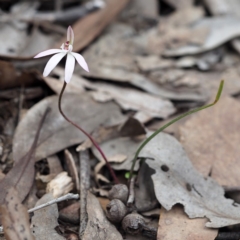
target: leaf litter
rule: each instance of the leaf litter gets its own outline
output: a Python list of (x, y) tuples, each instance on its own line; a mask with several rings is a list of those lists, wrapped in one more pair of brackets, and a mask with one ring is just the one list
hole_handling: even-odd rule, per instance
[(29, 216), (27, 210), (25, 206), (21, 204), (22, 200), (20, 199), (18, 191), (13, 187), (10, 187), (7, 192), (6, 195), (5, 200), (0, 206), (0, 215), (2, 224), (3, 224), (5, 236), (8, 239), (30, 240), (33, 240), (34, 238), (31, 232), (29, 222)]
[[(185, 235), (181, 236), (182, 226), (178, 227), (176, 221), (159, 229), (158, 238), (169, 236), (172, 231), (182, 240), (193, 233), (192, 220), (188, 219), (183, 210), (175, 212), (176, 204), (181, 203), (190, 217), (200, 216), (209, 218), (208, 226), (218, 227), (238, 223), (238, 204), (224, 197), (224, 191), (208, 175), (209, 171), (219, 183), (229, 187), (236, 186), (238, 177), (233, 165), (237, 165), (231, 151), (239, 138), (230, 131), (221, 129), (222, 125), (226, 125), (225, 116), (233, 116), (231, 129), (238, 128), (236, 121), (237, 102), (228, 96), (236, 96), (239, 92), (238, 70), (239, 60), (239, 38), (232, 39), (239, 35), (236, 25), (239, 13), (237, 9), (238, 4), (232, 0), (226, 10), (226, 1), (222, 0), (219, 8), (214, 1), (206, 1), (205, 5), (214, 16), (205, 17), (206, 11), (202, 4), (195, 6), (192, 1), (179, 1), (165, 0), (161, 7), (160, 25), (156, 16), (156, 8), (158, 1), (149, 1), (146, 7), (146, 1), (136, 0), (131, 8), (126, 7), (119, 21), (111, 24), (98, 40), (85, 49), (84, 55), (91, 64), (89, 76), (79, 71), (86, 79), (75, 76), (76, 81), (71, 81), (66, 90), (63, 99), (70, 102), (65, 104), (67, 114), (79, 120), (79, 123), (96, 137), (110, 158), (115, 161), (126, 160), (121, 163), (111, 163), (115, 169), (124, 170), (117, 172), (119, 176), (130, 169), (135, 152), (143, 138), (136, 135), (145, 133), (143, 123), (149, 126), (156, 122), (155, 127), (162, 123), (158, 118), (167, 120), (172, 115), (206, 102), (222, 77), (226, 79), (225, 99), (226, 103), (223, 116), (218, 110), (213, 110), (207, 117), (207, 111), (192, 117), (178, 129), (183, 124), (179, 122), (172, 132), (186, 136), (187, 145), (181, 140), (188, 153), (194, 155), (193, 164), (200, 163), (204, 165), (200, 171), (204, 173), (205, 179), (195, 171), (178, 143), (170, 136), (162, 134), (152, 141), (141, 154), (147, 160), (138, 163), (134, 170), (139, 170), (135, 186), (137, 207), (144, 209), (149, 201), (153, 202), (148, 191), (155, 185), (155, 193), (162, 206), (162, 217), (174, 219), (178, 217), (178, 223), (183, 222)], [(55, 110), (57, 103), (57, 97), (49, 97), (32, 107), (20, 123), (15, 133), (13, 147), (13, 156), (17, 166), (20, 156), (29, 150), (39, 118), (48, 105), (52, 106), (54, 112), (44, 128), (37, 149), (37, 167), (44, 167), (37, 170), (37, 176), (48, 180), (31, 192), (25, 203), (33, 196), (41, 197), (46, 191), (46, 183), (58, 175), (66, 179), (66, 186), (60, 182), (49, 191), (59, 190), (56, 196), (70, 190), (68, 183), (72, 184), (72, 180), (68, 176), (62, 150), (75, 152), (70, 146), (80, 144), (79, 151), (92, 147), (85, 138), (65, 124)], [(27, 78), (40, 78), (35, 74), (31, 75), (26, 66), (40, 65), (40, 62), (14, 62), (18, 59), (28, 58), (38, 48), (51, 45), (62, 33), (62, 27), (53, 23), (43, 23), (40, 20), (39, 27), (33, 20), (30, 32), (26, 34), (26, 27), (30, 23), (17, 21), (18, 15), (12, 23), (16, 28), (15, 34), (23, 27), (23, 44), (15, 52), (9, 53), (7, 48), (3, 49), (7, 55), (3, 59), (12, 59), (14, 68), (8, 67), (7, 72), (14, 70), (14, 76), (10, 76), (11, 82), (1, 81), (6, 89), (12, 86), (20, 86), (18, 79), (24, 79), (22, 71), (26, 71)], [(128, 1), (121, 3), (106, 1), (106, 8), (87, 16), (82, 20), (77, 21), (73, 27), (76, 32), (76, 49), (80, 50), (91, 42), (123, 7)], [(208, 220), (200, 218), (194, 220), (197, 235), (207, 240), (206, 233), (211, 240), (216, 236), (216, 230), (209, 232), (203, 225)], [(63, 82), (53, 78), (43, 79), (52, 90), (59, 94)], [(94, 232), (86, 232), (90, 237), (103, 226), (98, 220), (104, 220), (104, 213), (99, 211), (99, 216), (96, 223), (96, 213), (92, 211), (93, 220)], [(7, 154), (3, 144), (4, 157), (0, 155), (2, 162), (0, 172), (8, 173), (11, 150)], [(0, 99), (5, 96), (18, 102), (18, 92), (13, 90), (9, 92), (1, 92)], [(206, 134), (206, 139), (202, 131), (211, 121), (212, 117), (218, 128), (212, 127)], [(77, 237), (78, 228), (71, 227), (74, 231), (67, 229), (64, 224), (66, 236)], [(109, 182), (94, 192), (100, 194), (108, 194)], [(49, 95), (49, 90), (45, 85), (39, 88), (43, 91), (39, 96), (35, 93), (35, 100), (44, 94)], [(32, 102), (24, 92), (24, 107), (33, 105), (36, 101)], [(231, 160), (235, 161), (230, 167), (234, 177), (229, 177), (227, 165)], [(71, 160), (68, 165), (73, 167), (71, 175), (76, 177), (77, 169)], [(217, 154), (223, 150), (228, 160), (223, 162)], [(190, 138), (196, 133), (203, 142), (202, 146), (195, 138)], [(140, 239), (146, 237), (126, 235), (127, 239)], [(175, 10), (164, 16), (167, 5)], [(199, 155), (203, 155), (206, 151), (210, 159), (201, 159)], [(214, 144), (209, 151), (207, 144), (211, 138)], [(99, 231), (98, 238), (110, 232), (104, 228), (106, 232)], [(144, 173), (142, 167), (147, 165), (151, 172)], [(53, 75), (61, 79), (63, 75), (54, 71)], [(9, 123), (14, 132), (14, 116)], [(163, 209), (172, 205), (174, 209), (169, 212)], [(91, 159), (92, 169), (97, 163), (96, 159)], [(88, 198), (88, 204), (94, 209), (92, 199)], [(152, 170), (158, 173), (152, 175), (153, 181), (149, 180)], [(230, 41), (233, 50), (226, 45), (226, 41)], [(11, 38), (12, 47), (18, 39)], [(61, 158), (51, 165), (50, 160)], [(22, 113), (27, 111), (19, 107), (18, 111)], [(219, 137), (219, 132), (222, 142), (215, 142)], [(1, 65), (6, 66), (7, 61), (2, 61)], [(94, 149), (93, 154), (101, 160)], [(225, 135), (231, 139), (230, 143), (226, 140)], [(58, 171), (53, 170), (56, 162)], [(165, 182), (167, 173), (170, 180)], [(95, 113), (95, 103), (99, 108)], [(57, 214), (52, 221), (56, 223)], [(93, 111), (92, 116), (86, 109)], [(41, 44), (35, 44), (41, 38)], [(19, 77), (18, 66), (22, 75)], [(167, 147), (161, 142), (162, 137)], [(77, 176), (74, 181), (77, 187)], [(166, 56), (182, 56), (179, 58)], [(141, 121), (133, 120), (133, 116)], [(230, 111), (231, 104), (235, 107)], [(161, 146), (159, 151), (155, 146)], [(111, 114), (112, 120), (107, 119)], [(151, 199), (144, 199), (145, 195)], [(194, 125), (196, 122), (201, 128)], [(50, 33), (51, 28), (55, 33)], [(107, 180), (107, 176), (101, 175)], [(213, 211), (217, 212), (214, 217)], [(144, 179), (146, 173), (148, 178)], [(194, 132), (192, 136), (190, 130)], [(231, 213), (235, 210), (235, 215)], [(223, 26), (219, 27), (220, 22)], [(50, 157), (54, 154), (55, 158)]]
[[(42, 116), (39, 116), (40, 120), (40, 122), (37, 130), (33, 137), (32, 144), (32, 145), (28, 144), (28, 149), (24, 152), (21, 158), (17, 155), (15, 166), (11, 169), (7, 175), (1, 180), (0, 185), (1, 192), (0, 199), (0, 203), (3, 203), (6, 195), (10, 187), (15, 187), (18, 192), (20, 201), (21, 200), (22, 202), (26, 196), (31, 188), (33, 181), (35, 173), (34, 169), (35, 159), (35, 149), (38, 143), (40, 132), (46, 118), (50, 110), (46, 108)], [(31, 146), (30, 148), (29, 150), (29, 146)]]
[(185, 213), (191, 218), (206, 217), (210, 220), (206, 224), (207, 227), (218, 228), (240, 223), (240, 205), (231, 200), (224, 197), (224, 189), (220, 186), (210, 177), (203, 177), (199, 172), (195, 170), (193, 166), (179, 142), (173, 137), (164, 133), (160, 133), (151, 141), (144, 148), (141, 153), (141, 156), (146, 156), (155, 160), (150, 160), (146, 159), (146, 164), (155, 171), (152, 177), (156, 196), (158, 200), (165, 209), (170, 210), (176, 204), (183, 204)]
[[(46, 239), (61, 240), (66, 238), (62, 236), (57, 233), (55, 229), (59, 224), (58, 223), (58, 217), (59, 215), (57, 205), (56, 203), (51, 205), (44, 208), (38, 210), (38, 211), (34, 212), (34, 216), (32, 218), (32, 232), (36, 239), (42, 240)], [(40, 198), (36, 204), (36, 206), (43, 204), (50, 201), (54, 199), (51, 193), (47, 193), (49, 194), (45, 194), (41, 199)]]
[[(36, 128), (36, 123), (41, 113), (48, 107), (52, 109), (43, 127), (38, 146), (36, 150), (36, 161), (49, 156), (66, 148), (67, 147), (83, 142), (87, 137), (80, 132), (75, 130), (73, 126), (66, 122), (59, 112), (57, 107), (58, 101), (58, 96), (52, 96), (41, 101), (28, 111), (26, 115), (19, 124), (15, 133), (13, 141), (13, 156), (15, 160), (19, 159), (19, 156), (23, 156), (27, 150), (33, 138), (32, 132), (31, 130)], [(86, 93), (80, 96), (76, 94), (66, 94), (63, 98), (63, 108), (68, 116), (72, 118), (77, 123), (83, 127), (86, 131), (91, 132), (100, 125), (109, 126), (116, 125), (122, 122), (124, 118), (116, 104), (110, 103), (100, 104), (91, 99), (90, 95)], [(75, 106), (77, 102), (82, 104), (78, 105), (78, 110), (77, 110), (68, 106)], [(93, 116), (98, 116), (97, 118)]]
[(187, 120), (180, 128), (180, 138), (181, 142), (193, 164), (199, 172), (200, 171), (204, 176), (208, 176), (211, 172), (211, 177), (217, 181), (221, 185), (227, 187), (234, 187), (239, 186), (239, 169), (238, 165), (239, 157), (239, 153), (238, 142), (240, 141), (238, 132), (235, 130), (240, 128), (238, 115), (233, 114), (240, 111), (239, 102), (232, 98), (225, 96), (221, 100), (209, 113), (209, 110), (201, 112)]

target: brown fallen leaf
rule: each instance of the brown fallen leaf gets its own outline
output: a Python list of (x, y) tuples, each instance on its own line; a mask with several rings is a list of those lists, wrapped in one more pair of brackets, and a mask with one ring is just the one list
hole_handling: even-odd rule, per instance
[[(32, 218), (32, 232), (36, 239), (41, 240), (51, 239), (52, 240), (64, 240), (65, 238), (58, 234), (55, 229), (59, 224), (58, 223), (58, 217), (59, 215), (57, 205), (56, 203), (43, 208), (38, 210), (34, 212), (34, 216)], [(37, 203), (36, 206), (46, 203), (54, 199), (51, 193), (47, 193), (49, 194), (45, 194)]]
[[(52, 96), (44, 99), (30, 109), (19, 124), (15, 133), (13, 141), (13, 158), (22, 156), (33, 139), (32, 132), (36, 127), (36, 122), (42, 112), (48, 107), (52, 109), (42, 130), (38, 146), (36, 150), (36, 161), (51, 155), (68, 147), (83, 142), (87, 138), (83, 134), (65, 120), (60, 114), (57, 106), (58, 102), (58, 96)], [(85, 93), (86, 94), (67, 94), (63, 96), (62, 108), (66, 115), (88, 132), (91, 133), (101, 125), (105, 126), (111, 126), (120, 124), (125, 118), (120, 111), (119, 107), (113, 103), (108, 103), (100, 104), (94, 101), (89, 94)]]
[(91, 239), (98, 240), (104, 239), (113, 240), (121, 240), (122, 238), (121, 234), (118, 231), (113, 224), (110, 223), (106, 217), (98, 200), (94, 195), (89, 192), (88, 194), (87, 201), (87, 205), (88, 221), (86, 229), (82, 238), (84, 240), (93, 240)]
[[(127, 4), (130, 0), (120, 0), (122, 1), (114, 0), (106, 0), (106, 6), (102, 9), (94, 13), (88, 15), (84, 18), (76, 22), (73, 26), (73, 31), (75, 32), (74, 47), (74, 51), (78, 52), (79, 51), (80, 51), (96, 38), (103, 30), (121, 11)], [(57, 47), (61, 46), (62, 42), (65, 42), (65, 39), (63, 39), (57, 44), (56, 45)]]
[(214, 229), (210, 229), (205, 227), (206, 219), (202, 218), (193, 219), (189, 219), (180, 205), (176, 205), (169, 211), (168, 211), (162, 207), (160, 211), (160, 217), (159, 221), (158, 230), (157, 240), (210, 240), (214, 240), (218, 233), (218, 230)]
[(29, 215), (27, 211), (26, 207), (21, 204), (22, 200), (19, 197), (18, 191), (14, 188), (12, 187), (8, 189), (4, 203), (0, 205), (0, 216), (1, 222), (4, 228), (4, 234), (7, 240), (33, 240), (35, 239), (32, 234), (30, 230), (29, 219)]
[(189, 119), (180, 127), (180, 140), (194, 165), (204, 176), (208, 176), (211, 171), (211, 177), (217, 181), (221, 185), (231, 187), (239, 186), (240, 177), (239, 174), (240, 169), (239, 166), (239, 159), (240, 151), (239, 147), (240, 137), (238, 133), (240, 126), (239, 116), (236, 113), (240, 112), (240, 106), (238, 101), (232, 98), (226, 96), (226, 97), (221, 98), (217, 105), (210, 109), (200, 112)]
[[(26, 148), (21, 151), (22, 155), (16, 155), (15, 160), (15, 164), (14, 166), (3, 179), (0, 183), (1, 194), (0, 197), (0, 203), (3, 203), (5, 196), (10, 187), (15, 187), (19, 194), (19, 197), (22, 202), (30, 190), (34, 179), (34, 175), (35, 171), (34, 172), (35, 156), (35, 151), (38, 141), (41, 129), (48, 113), (50, 109), (46, 108), (43, 114), (44, 115), (39, 115), (40, 121), (36, 133), (34, 133), (33, 137), (30, 141)], [(32, 146), (30, 148), (29, 150), (29, 146)], [(36, 125), (36, 122), (33, 123)], [(30, 144), (31, 142), (33, 144), (31, 145)]]
[(1, 73), (0, 87), (1, 91), (3, 89), (14, 87), (16, 86), (16, 82), (17, 74), (16, 70), (11, 62), (1, 61), (0, 62), (0, 75)]
[(79, 224), (80, 218), (80, 203), (78, 202), (74, 202), (74, 203), (60, 210), (59, 214), (59, 218), (64, 221), (67, 222), (69, 222), (75, 224)]

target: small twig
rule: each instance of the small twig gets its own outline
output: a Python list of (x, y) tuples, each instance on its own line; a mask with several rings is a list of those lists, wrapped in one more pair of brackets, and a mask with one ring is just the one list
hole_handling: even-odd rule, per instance
[(100, 147), (90, 134), (88, 133), (82, 128), (77, 124), (75, 123), (66, 116), (62, 110), (61, 105), (62, 96), (67, 84), (66, 84), (65, 80), (61, 91), (61, 92), (59, 96), (58, 105), (59, 110), (61, 114), (65, 119), (67, 121), (77, 128), (78, 129), (88, 137), (99, 152), (105, 161), (108, 168), (112, 177), (114, 180), (115, 184), (118, 184), (119, 182), (119, 181), (116, 175), (108, 161), (105, 155)]
[(135, 180), (136, 176), (133, 176), (130, 181), (129, 190), (129, 195), (128, 199), (127, 204), (128, 207), (132, 207), (133, 205), (133, 204), (135, 197), (134, 188)]
[(84, 233), (87, 226), (88, 221), (87, 204), (87, 197), (88, 191), (90, 187), (90, 171), (89, 154), (88, 150), (86, 150), (81, 152), (80, 152), (79, 156), (80, 170), (80, 187), (81, 191), (80, 200), (80, 224), (79, 237), (81, 240)]
[(79, 199), (79, 194), (75, 194), (69, 193), (65, 195), (56, 199), (54, 199), (46, 203), (33, 208), (28, 210), (28, 213), (34, 212), (35, 211), (46, 207), (53, 204), (64, 201), (69, 200), (75, 199)]

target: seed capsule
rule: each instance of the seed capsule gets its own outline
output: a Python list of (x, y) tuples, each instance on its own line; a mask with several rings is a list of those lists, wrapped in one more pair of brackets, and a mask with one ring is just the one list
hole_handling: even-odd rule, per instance
[(128, 212), (127, 208), (123, 202), (118, 199), (114, 199), (110, 201), (106, 207), (107, 212), (107, 216), (110, 221), (116, 223), (121, 222), (124, 217), (127, 213)]
[(117, 199), (118, 199), (125, 203), (127, 202), (128, 194), (129, 190), (128, 192), (128, 187), (124, 184), (117, 184), (112, 187), (112, 188), (109, 192), (109, 198), (110, 200)]

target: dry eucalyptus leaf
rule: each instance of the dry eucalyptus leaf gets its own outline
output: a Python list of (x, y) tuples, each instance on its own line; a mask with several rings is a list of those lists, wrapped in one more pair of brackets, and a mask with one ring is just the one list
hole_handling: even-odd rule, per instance
[(147, 56), (136, 56), (136, 61), (138, 65), (138, 67), (143, 71), (147, 71), (145, 72), (152, 71), (161, 69), (165, 69), (174, 67), (176, 65), (175, 61), (171, 60), (172, 59), (167, 59), (161, 58), (158, 56), (154, 55), (151, 55)]
[[(106, 141), (110, 139), (117, 138), (115, 137), (119, 136), (119, 131), (121, 132), (121, 129), (119, 130), (119, 125), (115, 125), (117, 126), (107, 127), (105, 127), (101, 126), (92, 133), (92, 135), (97, 142), (100, 143)], [(92, 143), (88, 138), (86, 141), (79, 145), (76, 149), (77, 152), (87, 150), (85, 149), (91, 148), (93, 144)]]
[[(72, 81), (68, 84), (66, 88), (65, 93), (74, 93), (78, 94), (86, 91), (84, 89), (85, 84), (84, 79), (80, 77), (77, 78), (79, 79), (73, 80), (77, 77), (75, 76), (77, 75), (73, 74)], [(59, 95), (61, 91), (63, 84), (64, 79), (60, 79), (63, 81), (60, 81), (57, 79), (50, 77), (44, 77), (43, 80), (53, 91)], [(64, 75), (64, 69), (61, 71), (59, 67), (58, 67), (52, 71), (55, 73), (59, 73), (59, 72)], [(87, 81), (86, 84), (87, 86)]]
[(209, 229), (204, 226), (207, 220), (203, 218), (191, 219), (188, 218), (181, 206), (175, 205), (169, 212), (162, 207), (160, 211), (160, 216), (158, 228), (158, 232), (157, 239), (160, 240), (211, 240), (215, 239), (218, 233), (218, 229)]
[(236, 37), (240, 36), (240, 32), (239, 28), (240, 18), (232, 16), (222, 16), (220, 17), (204, 18), (196, 23), (192, 28), (192, 31), (204, 27), (208, 27), (210, 30), (207, 38), (206, 39), (205, 43), (201, 45), (188, 45), (175, 49), (166, 50), (162, 53), (166, 56), (180, 56), (190, 54), (195, 54), (207, 51), (215, 48), (219, 46)]
[(134, 190), (135, 196), (135, 206), (138, 212), (143, 212), (151, 210), (157, 207), (158, 206), (158, 202), (155, 195), (154, 190), (153, 182), (151, 178), (151, 176), (154, 171), (144, 162), (143, 162), (138, 172), (137, 179), (137, 183)]
[(48, 157), (47, 156), (47, 160), (49, 168), (50, 174), (56, 174), (56, 175), (63, 171), (63, 170), (59, 157), (55, 154), (53, 155), (52, 155)]
[(182, 204), (187, 215), (191, 218), (205, 217), (210, 220), (206, 224), (207, 227), (218, 228), (240, 223), (240, 205), (231, 200), (224, 197), (224, 189), (220, 186), (210, 177), (203, 177), (200, 173), (196, 171), (179, 142), (173, 137), (164, 133), (160, 133), (146, 145), (139, 155), (154, 159), (155, 160), (146, 159), (146, 162), (155, 172), (152, 177), (156, 196), (161, 205), (169, 211), (174, 205), (178, 203)]
[[(96, 181), (97, 182), (99, 182), (99, 180), (109, 183), (110, 181), (105, 177), (101, 174), (100, 173), (101, 169), (106, 165), (106, 163), (103, 158), (99, 155), (100, 162), (96, 165), (94, 169), (94, 173)], [(109, 163), (121, 163), (125, 161), (127, 157), (125, 154), (115, 154), (117, 155), (109, 156), (111, 155), (107, 156), (107, 158)], [(97, 152), (96, 148), (95, 151)]]
[(226, 15), (224, 14), (235, 15), (240, 16), (240, 9), (239, 11), (240, 4), (238, 0), (221, 0), (215, 1), (217, 0), (206, 0), (204, 1), (206, 5), (206, 6), (210, 11), (213, 15)]
[[(93, 83), (75, 75), (74, 74), (72, 81), (68, 85), (67, 92), (77, 93), (82, 93), (82, 88), (86, 87), (95, 90), (91, 94), (96, 101), (101, 102), (106, 102), (114, 100), (120, 105), (122, 109), (127, 110), (134, 110), (139, 111), (135, 118), (139, 117), (138, 116), (139, 112), (143, 115), (140, 119), (141, 122), (145, 122), (150, 120), (155, 117), (162, 118), (166, 118), (175, 112), (175, 109), (172, 103), (168, 100), (163, 99), (160, 97), (151, 95), (134, 89), (128, 88), (124, 88), (110, 85), (110, 84)], [(55, 79), (47, 77), (49, 78), (44, 78), (44, 80), (55, 92), (59, 93), (61, 89), (63, 83)], [(62, 73), (59, 69), (55, 72), (62, 75)]]
[(1, 194), (0, 195), (0, 203), (3, 203), (6, 194), (10, 187), (15, 187), (19, 194), (19, 198), (23, 201), (29, 192), (34, 181), (34, 177), (35, 171), (34, 167), (35, 161), (35, 149), (38, 143), (39, 137), (40, 132), (44, 124), (44, 122), (49, 111), (45, 109), (43, 114), (39, 115), (39, 119), (37, 123), (36, 129), (37, 128), (36, 132), (33, 132), (32, 139), (30, 139), (29, 145), (24, 149), (22, 150), (21, 154), (15, 156), (15, 164), (12, 168), (0, 183)]
[[(174, 26), (188, 26), (195, 23), (197, 21), (204, 17), (205, 13), (204, 8), (201, 6), (195, 6), (191, 4), (180, 9), (177, 10), (179, 11), (175, 11), (167, 17), (166, 21), (166, 25), (168, 26), (163, 25), (161, 21), (160, 20), (159, 26), (160, 24), (160, 28), (171, 27), (171, 28)], [(185, 2), (187, 1), (185, 0), (184, 0)]]
[[(55, 240), (61, 240), (65, 239), (65, 238), (61, 236), (56, 232), (55, 228), (59, 225), (58, 222), (58, 218), (59, 216), (57, 204), (56, 203), (51, 205), (44, 208), (38, 210), (34, 212), (34, 216), (32, 218), (32, 231), (37, 240), (44, 240), (48, 239)], [(46, 203), (54, 199), (51, 193), (47, 193), (49, 194), (45, 194), (37, 203), (36, 206)]]
[[(102, 149), (107, 155), (107, 157), (119, 155), (126, 156), (126, 160), (122, 163), (111, 164), (112, 167), (116, 170), (129, 170), (131, 169), (132, 161), (134, 157), (134, 155), (138, 147), (141, 143), (142, 139), (134, 139), (127, 137), (121, 137), (123, 138), (118, 138), (112, 139), (101, 144), (100, 145)], [(100, 160), (101, 160), (101, 156), (98, 151), (94, 148), (92, 148), (92, 150), (95, 156)], [(139, 165), (138, 161), (135, 166), (135, 170), (138, 170), (139, 166)]]
[[(122, 83), (128, 82), (134, 86), (139, 88), (142, 89), (147, 92), (156, 95), (151, 97), (159, 97), (167, 99), (176, 100), (183, 100), (202, 101), (206, 98), (200, 94), (196, 94), (185, 92), (177, 92), (171, 91), (167, 89), (163, 89), (157, 84), (153, 82), (149, 79), (144, 76), (137, 73), (131, 72), (127, 72), (123, 70), (119, 69), (115, 70), (117, 69), (106, 68), (105, 71), (108, 74), (104, 75), (92, 75), (89, 77), (103, 78), (104, 80), (106, 79), (110, 81), (115, 81), (124, 82)], [(106, 89), (106, 92), (110, 92), (111, 94), (117, 90), (113, 91), (110, 87)], [(103, 71), (104, 70), (101, 66), (101, 70)], [(113, 97), (109, 96), (110, 100)], [(121, 76), (118, 79), (117, 76)], [(102, 86), (104, 85), (103, 83)], [(126, 101), (127, 99), (124, 100)]]
[(93, 240), (91, 239), (98, 240), (106, 239), (111, 240), (121, 240), (122, 238), (121, 234), (118, 231), (113, 224), (110, 223), (107, 219), (98, 200), (94, 195), (89, 192), (88, 191), (87, 204), (88, 221), (86, 229), (82, 238), (84, 240)]
[(240, 106), (238, 101), (232, 98), (226, 96), (221, 98), (218, 104), (212, 108), (207, 109), (194, 115), (183, 124), (180, 128), (180, 139), (194, 166), (206, 177), (211, 171), (211, 177), (217, 181), (221, 185), (229, 187), (234, 187), (239, 186), (240, 177), (239, 174), (240, 169), (239, 164), (239, 159), (240, 151), (239, 147), (240, 137), (239, 133), (240, 125), (239, 117), (236, 113), (240, 112)]
[[(39, 144), (36, 150), (36, 160), (39, 160), (53, 154), (66, 148), (84, 141), (87, 137), (64, 119), (59, 112), (57, 104), (58, 104), (58, 96), (52, 96), (42, 100), (31, 108), (19, 124), (15, 133), (13, 141), (13, 158), (17, 160), (28, 150), (30, 144), (33, 140), (33, 129), (36, 129), (36, 123), (38, 122), (41, 115), (48, 106), (52, 109), (48, 116), (42, 129), (39, 140)], [(101, 125), (108, 126), (116, 125), (122, 122), (125, 118), (121, 113), (119, 107), (113, 103), (107, 103), (101, 104), (96, 102), (87, 94), (67, 94), (63, 96), (62, 103), (62, 109), (69, 118), (81, 126), (86, 131), (90, 133)]]
[[(128, 26), (121, 24), (112, 24), (106, 32), (106, 34), (93, 44), (84, 52), (84, 56), (87, 62), (91, 62), (91, 72), (86, 74), (84, 71), (80, 70), (80, 74), (84, 76), (89, 77), (106, 80), (111, 82), (128, 83), (147, 92), (166, 99), (179, 100), (185, 100), (202, 101), (206, 99), (202, 95), (185, 92), (184, 93), (171, 91), (167, 89), (163, 89), (157, 84), (142, 74), (140, 74), (136, 62), (135, 64), (136, 55), (143, 55), (144, 47), (146, 48), (147, 43), (143, 46), (139, 46), (136, 34), (133, 29)], [(104, 56), (104, 62), (101, 60)]]
[(25, 206), (24, 207), (21, 203), (22, 200), (19, 198), (17, 190), (16, 191), (13, 187), (8, 190), (5, 200), (4, 204), (0, 205), (1, 221), (4, 228), (4, 234), (7, 240), (18, 240), (33, 240), (34, 238), (31, 232), (29, 222), (29, 215)]
[[(146, 122), (150, 120), (155, 117), (162, 118), (166, 118), (175, 112), (175, 109), (172, 103), (168, 100), (163, 99), (157, 96), (153, 96), (149, 94), (135, 90), (127, 88), (123, 88), (109, 85), (110, 84), (96, 84), (97, 92), (92, 93), (94, 99), (101, 102), (105, 102), (110, 100), (114, 100), (125, 110), (137, 110), (138, 112), (135, 117), (137, 119), (141, 122)], [(138, 113), (142, 113), (145, 117), (138, 117)]]
[(129, 117), (124, 123), (119, 126), (118, 130), (120, 134), (120, 136), (125, 137), (134, 137), (146, 134), (146, 131), (144, 125), (136, 119), (132, 117)]

